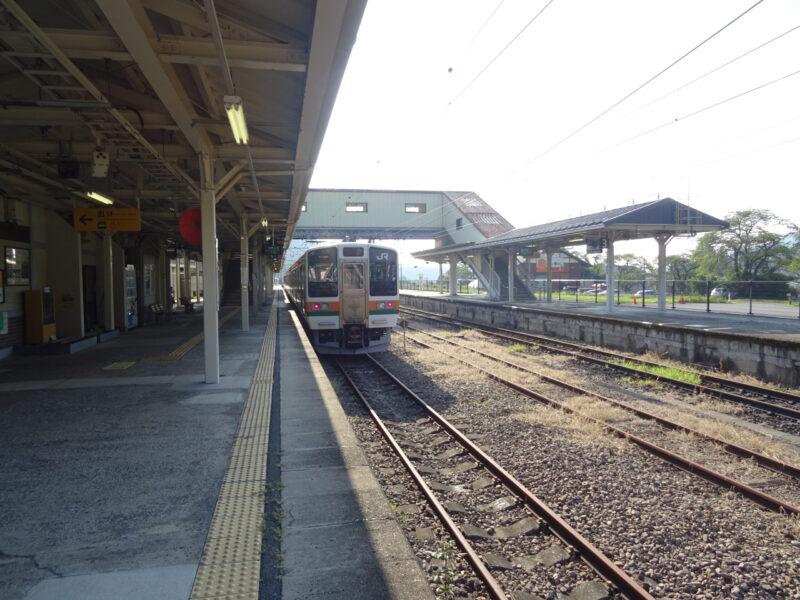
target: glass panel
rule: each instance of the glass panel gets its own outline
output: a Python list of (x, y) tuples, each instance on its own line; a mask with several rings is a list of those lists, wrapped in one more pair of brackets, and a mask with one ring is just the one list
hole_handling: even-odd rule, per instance
[(348, 290), (359, 290), (365, 288), (363, 265), (359, 263), (355, 263), (351, 264), (343, 264), (343, 289)]
[(336, 297), (338, 293), (337, 257), (335, 248), (325, 248), (321, 249), (311, 250), (308, 255), (308, 293), (310, 297)]
[(397, 294), (397, 252), (384, 248), (380, 248), (370, 247), (370, 295), (375, 296), (392, 296)]

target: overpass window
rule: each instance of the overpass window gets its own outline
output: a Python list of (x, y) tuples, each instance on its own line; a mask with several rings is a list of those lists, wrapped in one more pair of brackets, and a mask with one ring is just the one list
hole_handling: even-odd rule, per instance
[(456, 229), (459, 230), (463, 228), (463, 218), (457, 218), (456, 221)]
[(422, 203), (405, 203), (405, 213), (426, 213), (426, 204)]
[(363, 213), (367, 212), (367, 203), (355, 202), (346, 202), (346, 212), (353, 213)]

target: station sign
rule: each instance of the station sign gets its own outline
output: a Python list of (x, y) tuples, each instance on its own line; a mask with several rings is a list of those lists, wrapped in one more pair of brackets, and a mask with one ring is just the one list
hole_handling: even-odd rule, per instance
[(73, 223), (75, 230), (81, 232), (114, 231), (141, 231), (141, 225), (140, 210), (135, 208), (93, 207), (91, 208), (75, 208), (73, 214)]

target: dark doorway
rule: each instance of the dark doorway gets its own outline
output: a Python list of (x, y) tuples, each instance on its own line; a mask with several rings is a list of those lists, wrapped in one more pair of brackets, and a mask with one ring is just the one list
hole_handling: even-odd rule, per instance
[(83, 292), (84, 302), (83, 306), (84, 314), (84, 327), (86, 332), (90, 331), (98, 326), (97, 281), (97, 270), (96, 266), (83, 265)]

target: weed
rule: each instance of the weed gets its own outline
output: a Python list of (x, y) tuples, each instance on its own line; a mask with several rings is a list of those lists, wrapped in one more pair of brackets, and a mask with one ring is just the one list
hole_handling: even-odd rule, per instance
[(645, 365), (632, 361), (617, 361), (615, 364), (660, 377), (682, 381), (688, 383), (697, 385), (701, 383), (701, 378), (699, 374), (673, 367), (665, 366), (655, 366)]
[(352, 423), (358, 423), (361, 419), (362, 418), (358, 415), (354, 415), (349, 417), (349, 421)]
[(516, 343), (509, 346), (508, 346), (507, 350), (510, 352), (525, 352), (528, 350), (528, 346), (518, 343)]
[(454, 600), (456, 597), (455, 581), (457, 556), (455, 544), (451, 541), (439, 543), (437, 551), (431, 553), (433, 558), (438, 560), (442, 564), (437, 568), (437, 572), (432, 577), (432, 581), (437, 585), (435, 590), (437, 600)]
[(620, 379), (625, 383), (634, 386), (661, 388), (664, 387), (662, 383), (656, 380), (650, 379), (637, 379), (633, 377), (625, 376)]
[(493, 402), (493, 398), (487, 398), (483, 400), (474, 400), (470, 403), (474, 406), (479, 407), (489, 406), (488, 405)]

